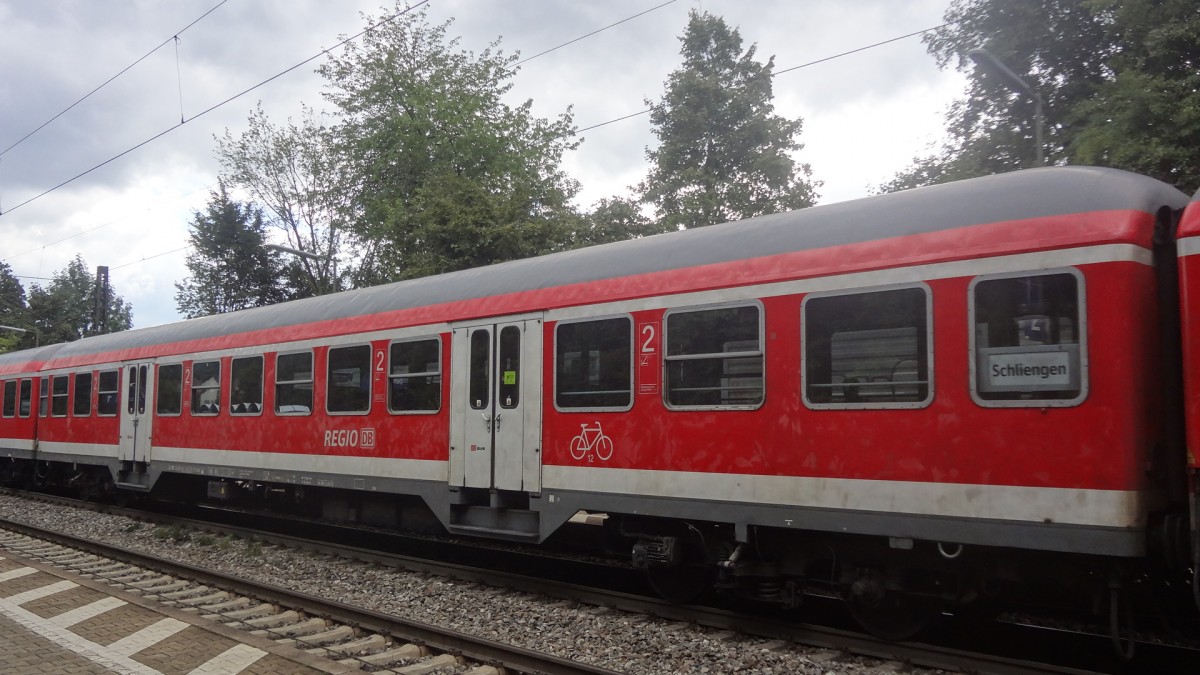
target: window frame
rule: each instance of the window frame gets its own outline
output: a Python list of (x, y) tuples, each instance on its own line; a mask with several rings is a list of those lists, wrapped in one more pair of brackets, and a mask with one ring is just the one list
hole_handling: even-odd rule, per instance
[(17, 413), (19, 418), (28, 419), (34, 417), (34, 406), (32, 393), (34, 378), (21, 378), (19, 381)]
[[(800, 395), (804, 406), (812, 410), (917, 410), (930, 406), (936, 397), (936, 373), (933, 292), (926, 282), (917, 282), (813, 292), (806, 295), (802, 301), (799, 315), (800, 369)], [(917, 289), (925, 294), (925, 354), (927, 366), (926, 393), (924, 399), (917, 401), (858, 402), (819, 402), (810, 400), (808, 393), (808, 305), (810, 301), (841, 297)]]
[[(49, 416), (53, 418), (67, 418), (71, 410), (70, 399), (70, 374), (66, 373), (61, 373), (50, 376), (49, 407)], [(56, 390), (60, 381), (63, 383), (62, 390), (61, 394)], [(55, 412), (59, 405), (61, 405), (62, 413)]]
[[(8, 379), (0, 383), (0, 417), (7, 419), (16, 418), (19, 408), (19, 379)], [(8, 393), (11, 385), (12, 396), (11, 397), (11, 408), (9, 405), (9, 398)]]
[[(1089, 359), (1086, 279), (1083, 273), (1075, 267), (1060, 267), (1054, 268), (978, 275), (972, 279), (968, 286), (967, 295), (968, 310), (967, 315), (968, 341), (969, 392), (974, 403), (985, 408), (1032, 408), (1075, 407), (1080, 405), (1088, 398), (1090, 363)], [(1071, 399), (1060, 399), (992, 400), (980, 397), (978, 387), (978, 360), (976, 326), (976, 286), (982, 282), (1056, 275), (1068, 274), (1074, 277), (1076, 282), (1078, 321), (1079, 372), (1079, 393)]]
[[(635, 335), (635, 319), (630, 313), (620, 313), (557, 321), (555, 325), (554, 332), (552, 360), (553, 360), (553, 388), (551, 392), (551, 397), (555, 411), (563, 413), (628, 412), (632, 409), (636, 400)], [(564, 408), (559, 406), (558, 399), (559, 387), (559, 326), (581, 323), (592, 323), (618, 319), (626, 319), (629, 323), (629, 403), (624, 406), (593, 406)]]
[[(669, 308), (663, 314), (661, 320), (661, 400), (664, 408), (670, 411), (740, 411), (757, 410), (765, 406), (768, 389), (768, 373), (766, 347), (766, 313), (762, 302), (758, 299), (744, 300)], [(722, 358), (727, 359), (753, 357), (755, 352), (712, 353), (708, 355), (669, 356), (669, 317), (674, 314), (693, 313), (734, 308), (753, 307), (757, 310), (758, 317), (757, 324), (759, 348), (756, 353), (762, 360), (762, 396), (759, 402), (751, 405), (733, 404), (678, 405), (670, 403), (670, 375), (669, 364), (673, 361), (694, 360)]]
[[(446, 380), (444, 374), (444, 342), (440, 334), (429, 335), (395, 339), (388, 342), (387, 348), (386, 371), (386, 404), (388, 412), (393, 415), (435, 415), (442, 411)], [(421, 377), (427, 377), (435, 374), (439, 380), (438, 388), (437, 407), (433, 409), (409, 410), (397, 410), (392, 407), (392, 382), (394, 378)], [(437, 361), (438, 369), (436, 373), (431, 372), (409, 373), (397, 376), (392, 374), (392, 347), (398, 344), (433, 341), (437, 343)]]
[[(310, 348), (283, 352), (276, 352), (274, 356), (273, 381), (273, 399), (271, 408), (276, 416), (289, 417), (311, 416), (315, 407), (316, 390), (315, 385), (315, 368), (316, 362), (314, 350)], [(279, 385), (286, 385), (293, 386), (306, 384), (310, 384), (310, 404), (307, 411), (280, 411)], [(279, 380), (279, 358), (287, 356), (298, 355), (305, 354), (309, 357), (309, 378), (301, 380)]]
[[(252, 417), (262, 415), (265, 401), (265, 356), (261, 354), (254, 354), (246, 356), (236, 356), (231, 358), (230, 367), (229, 384), (227, 398), (228, 411), (231, 416), (242, 417)], [(235, 368), (238, 361), (247, 361), (257, 359), (259, 363), (258, 391), (259, 395), (257, 404), (259, 408), (257, 411), (247, 411), (239, 412), (235, 411), (233, 398), (235, 389), (237, 385)]]
[[(215, 417), (220, 415), (221, 411), (220, 404), (223, 400), (222, 393), (223, 389), (224, 371), (222, 360), (218, 357), (214, 359), (193, 360), (186, 370), (185, 381), (191, 381), (188, 386), (190, 398), (187, 408), (191, 417)], [(197, 364), (210, 364), (217, 363), (217, 381), (215, 385), (198, 385), (195, 372)], [(197, 411), (197, 390), (204, 392), (213, 389), (217, 390), (216, 403), (216, 409), (211, 411)]]
[[(184, 382), (184, 375), (185, 367), (183, 362), (168, 363), (156, 364), (154, 385), (154, 417), (178, 417), (182, 416), (184, 408), (183, 404)], [(160, 406), (164, 390), (162, 386), (163, 376), (164, 369), (176, 367), (180, 368), (179, 377), (178, 408), (177, 412), (172, 412), (165, 413), (161, 411)]]
[(50, 417), (50, 395), (50, 376), (45, 375), (38, 377), (38, 387), (39, 391), (38, 398), (38, 412), (37, 417), (42, 419)]
[[(326, 373), (324, 397), (324, 410), (326, 415), (333, 416), (365, 416), (370, 415), (373, 405), (373, 370), (375, 350), (373, 344), (369, 342), (329, 345), (325, 352), (325, 369)], [(330, 395), (332, 382), (332, 351), (357, 348), (366, 347), (368, 353), (366, 373), (368, 388), (366, 394), (366, 408), (362, 410), (334, 411), (330, 410), (329, 405), (332, 398)]]
[[(120, 396), (121, 394), (121, 384), (122, 368), (117, 368), (98, 371), (96, 375), (97, 398), (96, 403), (96, 415), (99, 417), (115, 417), (119, 415), (121, 408)], [(111, 394), (115, 396), (112, 412), (104, 413), (101, 407), (102, 396), (105, 394)], [(105, 375), (112, 373), (115, 379), (114, 388), (109, 390), (102, 389), (102, 381)]]
[[(70, 405), (70, 413), (72, 417), (81, 418), (91, 417), (94, 407), (92, 396), (94, 386), (95, 376), (92, 370), (75, 372), (71, 376), (71, 387), (72, 395)], [(79, 379), (86, 376), (88, 381), (88, 386), (81, 392)], [(79, 412), (79, 404), (82, 393), (82, 398), (87, 404), (86, 410), (82, 413)]]

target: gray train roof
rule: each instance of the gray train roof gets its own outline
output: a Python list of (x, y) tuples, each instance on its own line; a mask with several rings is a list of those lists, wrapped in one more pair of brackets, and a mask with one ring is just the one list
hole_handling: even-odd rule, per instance
[(1185, 194), (1157, 180), (1118, 170), (1089, 167), (1047, 167), (968, 180), (760, 217), (725, 224), (592, 247), (445, 274), (184, 321), (176, 323), (88, 338), (64, 345), (56, 357), (70, 357), (303, 324), (646, 273), (936, 231), (984, 223), (1089, 211), (1124, 210), (1156, 211), (1164, 205), (1180, 209), (1190, 201)]

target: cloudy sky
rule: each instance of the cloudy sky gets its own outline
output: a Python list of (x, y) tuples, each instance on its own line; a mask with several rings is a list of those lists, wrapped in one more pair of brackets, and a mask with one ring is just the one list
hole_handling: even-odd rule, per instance
[[(27, 285), (42, 282), (80, 253), (91, 267), (109, 265), (113, 287), (133, 305), (136, 328), (175, 321), (174, 282), (183, 277), (187, 227), (193, 212), (203, 208), (217, 180), (213, 135), (242, 131), (248, 112), (259, 102), (277, 123), (298, 114), (302, 102), (321, 109), (321, 82), (311, 62), (214, 109), (218, 104), (318, 54), (366, 26), (361, 14), (379, 15), (385, 10), (377, 0), (0, 0), (0, 256)], [(513, 84), (512, 103), (532, 99), (536, 114), (550, 118), (573, 106), (575, 124), (582, 129), (645, 110), (644, 100), (660, 98), (667, 75), (680, 64), (678, 39), (693, 8), (722, 16), (763, 59), (774, 55), (777, 75), (774, 85), (777, 114), (804, 119), (800, 160), (811, 165), (824, 204), (858, 198), (887, 180), (940, 137), (945, 109), (965, 87), (962, 74), (939, 71), (917, 36), (814, 62), (939, 25), (950, 0), (676, 0), (663, 5), (665, 0), (432, 0), (427, 6), (431, 23), (454, 19), (448, 34), (461, 37), (461, 47), (477, 52), (498, 39), (502, 50), (529, 57), (640, 13), (647, 13), (525, 63)], [(646, 174), (645, 148), (654, 143), (646, 114), (585, 131), (582, 147), (565, 158), (565, 169), (583, 185), (578, 205), (585, 208), (600, 198), (623, 194)], [(125, 72), (80, 102), (76, 102), (128, 67)]]

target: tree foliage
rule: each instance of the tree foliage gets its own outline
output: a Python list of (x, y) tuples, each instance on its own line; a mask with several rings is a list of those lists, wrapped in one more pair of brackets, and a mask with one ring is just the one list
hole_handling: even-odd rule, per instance
[(651, 121), (660, 146), (646, 152), (652, 170), (640, 187), (643, 199), (655, 206), (659, 220), (669, 229), (702, 226), (813, 205), (819, 184), (810, 180), (810, 168), (791, 157), (803, 147), (797, 140), (802, 128), (802, 119), (789, 120), (774, 114), (772, 81), (773, 57), (762, 63), (756, 60), (756, 44), (743, 51), (740, 34), (714, 15), (692, 11), (682, 41), (683, 65), (669, 76), (663, 100), (651, 103)]
[[(459, 48), (457, 39), (447, 39), (448, 23), (430, 26), (423, 11), (400, 12), (397, 18), (382, 23), (318, 68), (327, 81), (325, 99), (335, 107), (339, 124), (334, 132), (338, 155), (349, 172), (354, 219), (350, 226), (363, 248), (358, 283), (372, 283), (436, 273), (534, 255), (564, 247), (574, 213), (569, 203), (578, 186), (560, 170), (561, 155), (576, 146), (569, 110), (553, 121), (535, 117), (529, 100), (513, 108), (503, 101), (514, 77), (516, 56), (503, 54), (494, 43), (476, 55)], [(367, 17), (368, 24), (380, 23), (380, 19)]]
[(301, 257), (286, 266), (287, 274), (298, 282), (299, 295), (317, 295), (345, 289), (349, 274), (339, 266), (345, 245), (347, 219), (351, 217), (349, 191), (345, 172), (348, 167), (335, 153), (330, 130), (321, 123), (319, 113), (304, 107), (299, 123), (291, 119), (281, 125), (273, 124), (259, 105), (249, 118), (247, 130), (235, 139), (227, 129), (223, 138), (218, 138), (216, 154), (221, 164), (221, 184), (245, 189), (256, 203), (263, 205), (270, 216), (267, 222), (284, 233), (290, 248), (316, 255), (317, 259)]
[(35, 284), (29, 289), (27, 304), (31, 330), (23, 336), (21, 347), (28, 347), (73, 341), (89, 335), (122, 331), (132, 327), (132, 307), (109, 285), (106, 291), (107, 316), (104, 325), (96, 325), (93, 321), (97, 290), (96, 277), (81, 256), (77, 255), (65, 268), (56, 272), (45, 288)]
[(985, 48), (1032, 86), (1045, 99), (1045, 152), (1048, 163), (1077, 163), (1116, 167), (1147, 174), (1189, 190), (1200, 184), (1200, 157), (1194, 152), (1200, 139), (1200, 12), (1191, 0), (1063, 0), (954, 0), (945, 17), (948, 24), (925, 38), (928, 48), (942, 67), (953, 66), (970, 74), (967, 95), (952, 106), (947, 115), (948, 142), (929, 156), (920, 158), (881, 190), (887, 191), (1032, 166), (1035, 161), (1033, 104), (1029, 97), (1009, 91), (1003, 83), (978, 71), (964, 55), (973, 48)]
[(264, 248), (266, 241), (266, 227), (261, 210), (249, 204), (242, 204), (232, 201), (223, 182), (217, 191), (212, 192), (206, 210), (194, 212), (189, 235), (191, 251), (185, 259), (190, 275), (181, 282), (175, 283), (177, 310), (187, 318), (193, 318), (271, 304), (284, 300), (289, 295), (281, 282), (283, 266), (277, 255)]
[[(25, 290), (19, 280), (13, 273), (11, 266), (0, 260), (0, 326), (29, 330), (28, 315)], [(18, 348), (22, 340), (22, 332), (0, 329), (0, 353), (14, 350)]]
[(630, 199), (616, 196), (600, 200), (593, 206), (591, 211), (582, 216), (573, 230), (570, 244), (572, 248), (576, 248), (649, 236), (667, 231), (664, 225), (644, 215), (638, 202)]

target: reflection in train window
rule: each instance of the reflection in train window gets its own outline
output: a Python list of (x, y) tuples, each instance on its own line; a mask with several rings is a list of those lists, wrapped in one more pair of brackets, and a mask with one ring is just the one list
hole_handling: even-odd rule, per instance
[(51, 416), (56, 417), (63, 417), (67, 416), (69, 408), (69, 376), (65, 375), (57, 375), (52, 378), (51, 401)]
[(761, 308), (757, 305), (740, 305), (701, 309), (673, 310), (666, 313), (664, 337), (667, 380), (665, 390), (667, 404), (671, 407), (757, 407), (764, 400), (764, 355), (761, 334)]
[(802, 311), (804, 400), (811, 408), (921, 407), (931, 400), (931, 341), (929, 337), (929, 292), (925, 286), (806, 297)]
[(8, 418), (13, 418), (16, 414), (17, 388), (18, 382), (15, 380), (10, 380), (3, 383), (3, 417)]
[(182, 364), (158, 365), (156, 391), (156, 411), (158, 415), (180, 415), (182, 408), (182, 388), (183, 368)]
[(628, 316), (595, 320), (560, 323), (555, 328), (555, 403), (558, 408), (591, 410), (606, 409), (628, 410), (632, 403), (632, 322)]
[(435, 412), (440, 409), (442, 384), (440, 342), (439, 338), (428, 338), (393, 342), (389, 349), (389, 380), (388, 407), (391, 412)]
[(119, 403), (119, 392), (120, 380), (119, 371), (114, 370), (99, 372), (98, 385), (97, 414), (103, 416), (113, 416), (117, 414)]
[(263, 377), (263, 356), (258, 356), (233, 358), (231, 365), (230, 413), (236, 415), (251, 415), (260, 414), (262, 409)]
[(19, 417), (27, 418), (31, 416), (32, 396), (32, 379), (23, 379), (20, 384), (19, 413)]
[(364, 413), (369, 411), (371, 400), (371, 345), (356, 345), (358, 346), (330, 348), (328, 354), (328, 367), (326, 387), (326, 408), (329, 413)]
[(313, 354), (307, 351), (294, 353), (280, 354), (276, 356), (275, 379), (275, 396), (274, 409), (277, 414), (286, 415), (306, 415), (311, 413), (313, 404)]
[(92, 390), (93, 376), (91, 372), (75, 373), (74, 380), (74, 397), (72, 414), (77, 417), (86, 417), (90, 415), (92, 402)]

